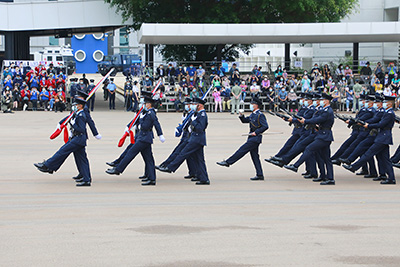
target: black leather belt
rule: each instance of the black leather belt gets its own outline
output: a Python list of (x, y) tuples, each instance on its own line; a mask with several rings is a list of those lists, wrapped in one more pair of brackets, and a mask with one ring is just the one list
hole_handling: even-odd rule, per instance
[(322, 127), (318, 129), (321, 131), (322, 130), (331, 130), (331, 128), (324, 128)]

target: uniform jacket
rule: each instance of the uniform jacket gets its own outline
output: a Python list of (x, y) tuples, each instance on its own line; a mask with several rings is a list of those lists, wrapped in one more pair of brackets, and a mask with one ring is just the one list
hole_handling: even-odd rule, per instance
[(310, 119), (305, 119), (305, 124), (317, 124), (319, 125), (319, 129), (316, 135), (315, 139), (319, 139), (325, 141), (334, 141), (332, 131), (331, 129), (334, 123), (334, 114), (332, 108), (328, 106), (321, 109), (317, 112), (316, 116), (314, 116)]
[(243, 116), (243, 115), (239, 117), (242, 123), (249, 123), (249, 127), (250, 127), (249, 133), (253, 133), (252, 132), (256, 133), (256, 136), (248, 136), (248, 141), (260, 143), (262, 142), (262, 133), (266, 131), (269, 127), (265, 116), (260, 110), (258, 110), (252, 113), (247, 117)]
[[(292, 135), (301, 135), (301, 134), (303, 131), (303, 125), (299, 122), (296, 120), (295, 122), (293, 119), (292, 123), (294, 124), (294, 127), (292, 131)], [(307, 109), (305, 106), (301, 106), (301, 107), (297, 114), (298, 116), (303, 117)]]
[(392, 133), (392, 129), (395, 122), (395, 116), (394, 112), (392, 108), (389, 109), (385, 111), (384, 110), (381, 120), (378, 122), (369, 124), (367, 129), (378, 129), (378, 132), (376, 137), (374, 141), (375, 143), (386, 144), (390, 145), (393, 144)]
[(152, 144), (153, 142), (154, 137), (153, 130), (153, 125), (155, 128), (158, 136), (163, 135), (162, 130), (154, 109), (155, 108), (152, 108), (147, 111), (143, 111), (139, 116), (138, 123), (138, 127), (140, 130), (136, 137), (136, 141), (140, 141)]
[(81, 146), (86, 146), (87, 134), (86, 126), (87, 120), (86, 113), (82, 110), (74, 114), (74, 115), (70, 122), (71, 124), (72, 136), (70, 140), (70, 142)]
[(197, 143), (201, 145), (206, 146), (206, 135), (205, 131), (208, 125), (208, 118), (206, 113), (204, 109), (196, 113), (192, 116), (196, 116), (196, 119), (191, 121), (191, 134), (188, 141), (193, 143)]

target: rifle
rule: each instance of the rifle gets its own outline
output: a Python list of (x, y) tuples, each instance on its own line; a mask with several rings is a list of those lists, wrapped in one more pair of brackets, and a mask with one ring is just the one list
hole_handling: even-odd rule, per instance
[(299, 120), (300, 120), (304, 119), (302, 117), (297, 115), (298, 114), (292, 113), (291, 113), (287, 110), (283, 108), (280, 108), (280, 111), (282, 111), (290, 116), (295, 118)]
[[(63, 129), (64, 129), (64, 142), (67, 143), (69, 139), (68, 129), (66, 127), (69, 122), (72, 118), (75, 113), (76, 112), (71, 112), (67, 118), (61, 123), (60, 127), (56, 129), (52, 135), (50, 137), (51, 141), (52, 140), (59, 136)], [(114, 70), (114, 68), (112, 68), (96, 85), (89, 93), (87, 98), (86, 99), (87, 102), (95, 93), (100, 86), (111, 74)]]
[[(136, 123), (139, 116), (142, 112), (144, 107), (142, 106), (136, 114), (134, 118), (130, 124), (128, 128), (128, 131), (125, 131), (123, 135), (119, 141), (118, 146), (118, 147), (122, 147), (128, 135), (130, 136), (131, 143), (133, 144), (135, 143), (134, 134), (131, 130), (132, 128)], [(160, 79), (152, 91), (153, 97), (158, 88), (162, 83), (162, 80)]]
[[(179, 124), (176, 128), (175, 133), (175, 137), (180, 137), (182, 135), (183, 131), (191, 119), (191, 118), (194, 113), (194, 111), (190, 111), (187, 115), (183, 122)], [(201, 99), (204, 100), (207, 96), (208, 94), (211, 90), (213, 86), (214, 85), (211, 85), (204, 95), (203, 95)]]

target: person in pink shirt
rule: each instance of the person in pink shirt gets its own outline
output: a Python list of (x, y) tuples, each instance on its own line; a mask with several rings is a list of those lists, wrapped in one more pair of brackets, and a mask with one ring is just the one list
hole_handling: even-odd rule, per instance
[(214, 89), (213, 94), (212, 94), (214, 98), (215, 106), (215, 111), (216, 113), (219, 105), (220, 111), (221, 113), (222, 111), (222, 102), (221, 98), (220, 93), (217, 89)]

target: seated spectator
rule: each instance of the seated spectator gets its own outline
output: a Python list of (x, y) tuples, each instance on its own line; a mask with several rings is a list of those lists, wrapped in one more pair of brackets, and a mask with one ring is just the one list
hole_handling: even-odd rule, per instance
[(193, 77), (195, 79), (197, 75), (196, 68), (192, 65), (194, 64), (190, 64), (189, 66), (190, 67), (186, 69), (186, 75), (187, 77), (185, 78), (190, 79), (188, 78)]
[(180, 64), (176, 70), (175, 72), (175, 76), (177, 79), (179, 84), (180, 81), (181, 83), (182, 78), (185, 77), (186, 77), (186, 73), (184, 68), (182, 64)]
[(206, 73), (202, 65), (200, 64), (197, 70), (196, 69), (197, 74), (197, 78), (198, 78), (202, 77), (203, 79)]
[(397, 92), (399, 90), (400, 82), (400, 77), (399, 79), (397, 72), (396, 74), (395, 72), (394, 77), (391, 82), (391, 87)]
[(232, 66), (229, 71), (229, 74), (232, 74), (237, 71), (238, 72), (239, 72), (239, 68), (238, 70), (237, 65), (236, 63), (233, 63)]
[(372, 71), (370, 67), (370, 62), (368, 62), (370, 61), (366, 62), (365, 66), (362, 67), (360, 71), (360, 76), (361, 80), (365, 83), (368, 83), (369, 79), (370, 80), (372, 73)]
[(240, 103), (244, 103), (245, 97), (246, 99), (247, 91), (247, 87), (249, 86), (247, 86), (245, 81), (242, 81), (240, 85), (240, 86), (242, 90), (240, 97)]
[(390, 79), (388, 74), (386, 74), (384, 79), (382, 85), (385, 86), (389, 84), (391, 84), (392, 79)]
[(20, 101), (21, 97), (19, 89), (17, 86), (15, 86), (12, 92), (13, 104), (13, 109), (15, 112), (18, 108)]
[(23, 105), (23, 111), (25, 111), (28, 107), (30, 99), (30, 89), (29, 91), (28, 87), (23, 88), (20, 92), (21, 94), (21, 97)]
[(12, 73), (9, 67), (5, 67), (3, 71), (3, 77), (7, 77), (8, 76), (12, 77)]
[(389, 84), (388, 84), (384, 86), (383, 95), (388, 96), (392, 96), (392, 92), (391, 88)]
[(221, 89), (221, 80), (219, 76), (214, 76), (213, 80), (212, 81), (213, 87), (217, 89), (219, 92)]
[(376, 67), (375, 68), (373, 73), (377, 78), (381, 80), (382, 79), (383, 79), (385, 71), (383, 66), (382, 66), (381, 62), (378, 62)]
[(4, 88), (6, 87), (13, 88), (14, 83), (11, 77), (13, 76), (9, 75), (8, 75), (4, 81), (3, 84)]
[(50, 100), (50, 95), (48, 91), (44, 88), (40, 94), (40, 106), (44, 108), (44, 109), (46, 112), (48, 108), (49, 98)]
[(150, 79), (150, 77), (151, 76), (147, 75), (146, 74), (145, 79), (143, 82), (143, 86), (145, 91), (151, 91), (152, 89), (153, 83)]
[(267, 109), (270, 110), (274, 110), (275, 104), (275, 91), (270, 87), (267, 93), (267, 97), (266, 100), (268, 104), (268, 105)]
[(282, 78), (283, 78), (285, 82), (288, 80), (288, 76), (287, 69), (285, 68), (283, 68)]
[(264, 95), (269, 89), (271, 85), (270, 86), (270, 82), (267, 76), (265, 76), (261, 83), (261, 90)]
[(189, 91), (188, 93), (188, 84), (185, 77), (183, 77), (183, 78), (179, 83), (178, 89), (182, 90), (186, 96), (187, 94), (188, 96)]
[(224, 77), (225, 75), (226, 70), (225, 69), (222, 65), (222, 63), (220, 63), (218, 69), (218, 73), (219, 77)]
[(173, 63), (169, 63), (168, 66), (167, 71), (166, 69), (166, 74), (167, 82), (171, 84), (172, 86), (175, 83), (176, 71), (173, 65), (171, 64)]
[(375, 93), (377, 93), (381, 94), (382, 92), (383, 85), (381, 84), (379, 79), (376, 79), (374, 85), (373, 85)]
[(240, 82), (240, 75), (238, 70), (236, 70), (231, 74), (230, 79), (230, 83), (233, 84), (236, 82)]
[(207, 89), (205, 83), (204, 77), (199, 77), (196, 82), (196, 88), (201, 95), (202, 97), (205, 94)]
[(280, 108), (282, 108), (286, 109), (287, 108), (288, 92), (287, 94), (286, 90), (284, 86), (278, 93), (278, 99)]
[(320, 93), (322, 93), (324, 91), (326, 84), (325, 80), (324, 80), (322, 75), (318, 75), (316, 78), (316, 82), (315, 84), (316, 90)]
[(190, 77), (188, 83), (188, 89), (190, 93), (193, 89), (197, 88), (196, 87), (196, 82), (194, 77)]
[(210, 81), (212, 82), (214, 78), (214, 77), (219, 76), (218, 74), (218, 70), (216, 68), (214, 64), (212, 66), (211, 64), (210, 73)]
[(331, 77), (331, 72), (329, 66), (326, 64), (325, 64), (322, 70), (322, 74), (325, 80), (326, 80), (330, 79), (328, 78)]
[(274, 73), (275, 75), (275, 79), (280, 79), (280, 77), (281, 77), (283, 73), (281, 65), (279, 65), (275, 71)]
[(227, 77), (223, 77), (222, 80), (222, 86), (226, 88), (224, 89), (229, 89), (230, 91), (231, 85), (230, 81)]
[(164, 80), (165, 75), (166, 77), (166, 72), (165, 72), (163, 64), (160, 64), (158, 68), (156, 69), (157, 79), (162, 78)]
[(292, 89), (291, 88), (288, 94), (288, 97), (290, 112), (293, 112), (295, 110), (297, 113), (298, 109), (298, 104), (296, 92)]
[(221, 93), (222, 102), (223, 106), (223, 110), (226, 111), (226, 110), (230, 111), (231, 108), (230, 107), (231, 100), (230, 95), (231, 95), (230, 92), (231, 92), (230, 88), (226, 88), (224, 86), (223, 88), (220, 93)]
[[(348, 87), (345, 88), (346, 100), (346, 106), (347, 112), (352, 111), (353, 111), (353, 101), (354, 97), (353, 94), (353, 90)], [(351, 104), (352, 108), (350, 110), (350, 106)]]
[(23, 81), (22, 76), (21, 78), (20, 73), (16, 73), (16, 77), (14, 78), (13, 83), (14, 85), (17, 84), (20, 86), (22, 85)]
[(295, 80), (295, 75), (291, 75), (289, 79), (287, 81), (287, 83), (286, 83), (289, 89), (294, 89), (292, 90), (297, 91), (297, 87), (298, 83), (296, 79)]
[(344, 72), (344, 75), (346, 78), (348, 80), (353, 77), (353, 73), (350, 67), (348, 66), (350, 65), (346, 65)]
[(214, 98), (215, 108), (214, 112), (217, 112), (218, 108), (218, 105), (221, 113), (222, 111), (222, 104), (221, 95), (219, 91), (218, 91), (215, 87), (212, 95)]
[(194, 99), (195, 98), (199, 98), (199, 93), (196, 88), (193, 88), (190, 93), (190, 98)]
[(308, 77), (307, 75), (304, 75), (300, 83), (301, 87), (301, 92), (303, 93), (307, 93), (312, 91), (311, 85), (311, 81)]
[(339, 64), (339, 65), (336, 70), (335, 73), (337, 79), (340, 80), (345, 76), (343, 66), (343, 64)]
[(54, 104), (55, 102), (55, 112), (59, 111), (62, 112), (66, 109), (65, 103), (66, 103), (65, 93), (60, 89), (58, 89), (57, 93), (54, 99), (55, 99)]
[(184, 98), (184, 94), (182, 90), (182, 87), (178, 86), (177, 88), (176, 97), (174, 101), (174, 104), (176, 112), (180, 112), (183, 107)]
[(260, 88), (255, 81), (254, 81), (250, 87), (250, 94), (251, 98), (259, 98), (260, 96)]
[(257, 77), (259, 85), (261, 83), (262, 77), (263, 75), (261, 70), (262, 68), (263, 67), (259, 66), (257, 71), (255, 75)]
[(35, 87), (33, 87), (31, 91), (30, 100), (32, 104), (32, 109), (33, 111), (37, 111), (37, 104), (39, 96), (39, 93)]
[(338, 110), (340, 102), (340, 98), (341, 96), (339, 91), (335, 86), (332, 88), (331, 95), (333, 98), (331, 102), (332, 109), (336, 111), (337, 110)]
[(55, 82), (56, 87), (58, 88), (62, 88), (64, 92), (65, 90), (65, 80), (61, 77), (63, 76), (59, 76)]

